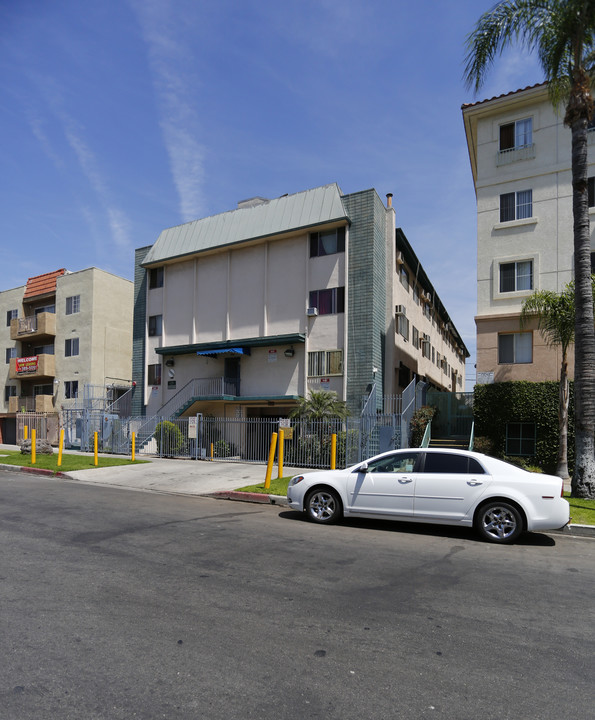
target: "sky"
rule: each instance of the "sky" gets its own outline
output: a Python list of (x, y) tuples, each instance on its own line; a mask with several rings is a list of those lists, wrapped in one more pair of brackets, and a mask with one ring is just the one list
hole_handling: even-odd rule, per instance
[(508, 50), (493, 68), (478, 96), (464, 87), (465, 38), (494, 0), (296, 0), (105, 0), (95, 3), (72, 0), (0, 0), (0, 70), (3, 185), (0, 197), (0, 291), (23, 285), (29, 277), (61, 268), (76, 271), (93, 266), (133, 280), (135, 248), (153, 244), (163, 229), (237, 207), (238, 201), (255, 196), (273, 198), (336, 182), (345, 194), (374, 187), (382, 199), (392, 192), (397, 226), (403, 229), (469, 350), (467, 390), (475, 383), (476, 205), (460, 105), (541, 82), (544, 76), (536, 60), (521, 49)]

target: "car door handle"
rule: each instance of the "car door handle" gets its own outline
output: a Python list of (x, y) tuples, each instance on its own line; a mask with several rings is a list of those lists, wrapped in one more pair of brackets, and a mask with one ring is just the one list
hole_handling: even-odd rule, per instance
[(478, 486), (483, 484), (483, 482), (482, 481), (472, 480), (471, 481), (467, 481), (467, 484), (472, 487)]
[(412, 482), (412, 478), (402, 477), (398, 479), (398, 482), (401, 484), (407, 484)]

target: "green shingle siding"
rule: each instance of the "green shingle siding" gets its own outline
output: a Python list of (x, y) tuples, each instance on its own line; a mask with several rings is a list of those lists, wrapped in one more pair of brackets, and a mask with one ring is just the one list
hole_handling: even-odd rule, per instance
[(145, 408), (143, 401), (143, 396), (145, 381), (145, 354), (146, 320), (147, 271), (141, 265), (152, 246), (146, 246), (135, 251), (134, 298), (133, 342), (132, 363), (133, 381), (137, 383), (132, 396), (132, 416), (144, 416)]

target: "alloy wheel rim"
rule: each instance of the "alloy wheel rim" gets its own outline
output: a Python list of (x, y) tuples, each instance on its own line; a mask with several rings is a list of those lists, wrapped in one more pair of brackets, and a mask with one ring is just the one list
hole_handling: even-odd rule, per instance
[(508, 538), (515, 532), (517, 525), (515, 517), (507, 508), (501, 507), (492, 507), (483, 517), (483, 528), (488, 534), (500, 540)]
[(335, 511), (335, 505), (333, 497), (326, 493), (318, 493), (312, 497), (310, 504), (310, 510), (313, 516), (319, 519), (327, 519), (333, 516)]

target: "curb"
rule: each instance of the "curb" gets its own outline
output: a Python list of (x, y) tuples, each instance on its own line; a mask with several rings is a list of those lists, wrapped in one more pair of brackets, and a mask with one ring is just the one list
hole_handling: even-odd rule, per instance
[(59, 471), (54, 471), (49, 469), (39, 468), (20, 466), (16, 466), (0, 463), (0, 471), (21, 472), (28, 474), (31, 474), (64, 479), (70, 479), (70, 476), (66, 473)]
[(211, 493), (207, 496), (219, 499), (224, 499), (255, 503), (279, 505), (288, 505), (286, 496), (271, 495), (238, 491), (219, 491), (217, 492)]

